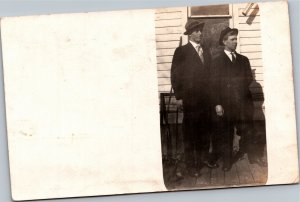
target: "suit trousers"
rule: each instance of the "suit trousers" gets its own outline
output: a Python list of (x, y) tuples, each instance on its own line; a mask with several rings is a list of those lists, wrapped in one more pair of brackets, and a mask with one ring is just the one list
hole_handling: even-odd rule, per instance
[(184, 154), (185, 162), (187, 168), (196, 168), (201, 165), (203, 161), (207, 159), (209, 149), (210, 141), (210, 127), (209, 110), (207, 109), (202, 110), (189, 108), (184, 108), (183, 129), (183, 134), (184, 148), (185, 156)]
[(214, 115), (213, 117), (213, 121), (212, 125), (213, 129), (212, 138), (212, 145), (213, 149), (212, 156), (212, 161), (217, 161), (217, 160), (220, 156), (223, 160), (224, 167), (230, 167), (233, 159), (233, 146), (234, 128), (238, 126), (238, 117), (233, 118), (235, 117), (220, 116)]

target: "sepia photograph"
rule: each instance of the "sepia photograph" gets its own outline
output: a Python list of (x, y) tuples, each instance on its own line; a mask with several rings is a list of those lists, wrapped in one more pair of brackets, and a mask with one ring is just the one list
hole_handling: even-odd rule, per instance
[(268, 171), (267, 150), (264, 107), (264, 86), (261, 41), (260, 16), (258, 3), (250, 3), (246, 4), (233, 4), (156, 9), (156, 33), (158, 84), (160, 103), (160, 119), (162, 146), (162, 159), (165, 185), (170, 190), (235, 186), (246, 186), (263, 185), (267, 182)]
[(213, 189), (299, 183), (299, 172), (295, 106), (288, 3), (284, 1), (212, 5), (186, 5), (179, 7), (171, 7), (146, 9), (64, 13), (7, 16), (1, 18), (1, 46), (3, 62), (3, 88), (5, 95), (5, 114), (11, 198), (16, 201), (61, 198), (194, 190)]

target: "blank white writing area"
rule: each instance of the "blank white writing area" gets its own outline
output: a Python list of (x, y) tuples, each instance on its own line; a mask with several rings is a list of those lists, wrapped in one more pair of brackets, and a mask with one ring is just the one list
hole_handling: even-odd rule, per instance
[(156, 67), (154, 11), (149, 10), (111, 12), (15, 17), (1, 19), (1, 34), (3, 53), (6, 108), (12, 195), (15, 200), (69, 197), (160, 191), (165, 191), (162, 174), (161, 151), (159, 120), (159, 103), (157, 93), (157, 78)]
[[(290, 33), (288, 7), (287, 1), (279, 1), (277, 2), (265, 2), (260, 4), (261, 13), (262, 47), (265, 87), (264, 85), (265, 97), (266, 131), (267, 139), (268, 169), (268, 185), (272, 184), (299, 183), (298, 153), (297, 152), (297, 140), (296, 121), (293, 76), (293, 71), (291, 49)], [(277, 36), (280, 32), (280, 37)], [(276, 15), (272, 14), (276, 12)]]

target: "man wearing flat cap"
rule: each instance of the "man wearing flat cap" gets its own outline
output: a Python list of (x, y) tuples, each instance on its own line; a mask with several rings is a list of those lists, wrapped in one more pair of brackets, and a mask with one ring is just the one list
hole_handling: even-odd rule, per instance
[(227, 27), (221, 32), (219, 40), (220, 45), (224, 46), (224, 51), (217, 56), (212, 60), (211, 71), (212, 92), (211, 97), (212, 103), (214, 107), (214, 111), (212, 117), (215, 123), (213, 127), (215, 130), (213, 141), (213, 151), (222, 155), (223, 159), (223, 170), (228, 172), (231, 168), (233, 156), (233, 140), (235, 127), (237, 130), (237, 135), (242, 135), (242, 123), (246, 120), (252, 119), (251, 115), (253, 108), (252, 96), (249, 87), (252, 81), (252, 73), (249, 61), (247, 57), (237, 53), (236, 51), (238, 30)]
[(185, 45), (178, 47), (175, 51), (172, 62), (171, 71), (171, 82), (177, 102), (177, 106), (182, 107), (184, 116), (183, 121), (184, 162), (184, 166), (191, 175), (197, 176), (200, 169), (204, 163), (209, 164), (206, 157), (207, 157), (209, 148), (209, 134), (210, 124), (209, 120), (210, 112), (209, 79), (211, 58), (209, 50), (202, 45), (202, 33), (204, 25), (205, 24), (193, 19), (187, 22), (185, 28), (186, 30), (184, 34), (189, 36), (189, 42)]

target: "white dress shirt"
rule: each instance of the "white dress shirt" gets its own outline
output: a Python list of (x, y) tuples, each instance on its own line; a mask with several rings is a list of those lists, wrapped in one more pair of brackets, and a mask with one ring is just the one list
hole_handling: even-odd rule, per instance
[(193, 46), (195, 48), (196, 52), (198, 52), (198, 48), (200, 45), (201, 49), (199, 50), (203, 50), (202, 49), (201, 45), (195, 42), (191, 41), (189, 41)]
[(202, 62), (203, 64), (204, 62), (203, 49), (202, 50), (201, 44), (198, 44), (192, 41), (189, 41), (193, 46), (198, 54)]
[(224, 50), (224, 51), (231, 61), (232, 61), (232, 54), (230, 53), (234, 53), (233, 54), (236, 59), (236, 55), (235, 51), (231, 52), (225, 49)]

